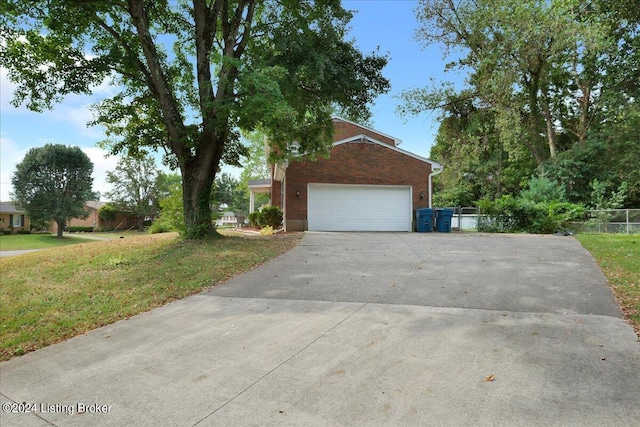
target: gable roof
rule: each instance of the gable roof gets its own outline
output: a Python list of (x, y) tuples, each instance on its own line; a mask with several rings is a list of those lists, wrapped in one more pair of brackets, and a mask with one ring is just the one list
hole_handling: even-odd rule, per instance
[(85, 202), (85, 206), (90, 208), (93, 209), (98, 210), (102, 207), (108, 203), (109, 202), (98, 201), (92, 200), (94, 201), (87, 201)]
[(341, 140), (334, 142), (331, 146), (336, 146), (349, 143), (370, 143), (377, 144), (386, 148), (408, 156), (426, 163), (430, 164), (432, 167), (432, 169), (438, 169), (442, 168), (442, 165), (434, 161), (415, 154), (410, 152), (377, 140), (376, 139), (364, 134), (360, 134)]
[(341, 121), (358, 127), (362, 129), (379, 135), (393, 140), (396, 146), (400, 145), (403, 141), (400, 139), (390, 135), (386, 134), (375, 129), (370, 128), (361, 124), (348, 120), (338, 116), (332, 116), (332, 121)]
[(24, 210), (17, 209), (14, 203), (12, 202), (0, 202), (0, 212), (7, 213), (24, 213)]

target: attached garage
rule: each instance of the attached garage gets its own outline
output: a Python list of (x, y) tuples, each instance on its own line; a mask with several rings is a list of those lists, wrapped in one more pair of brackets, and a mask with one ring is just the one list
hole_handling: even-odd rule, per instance
[(412, 230), (412, 186), (371, 185), (337, 184), (324, 184), (310, 183), (307, 190), (308, 224), (308, 230), (313, 231), (398, 231), (407, 232)]

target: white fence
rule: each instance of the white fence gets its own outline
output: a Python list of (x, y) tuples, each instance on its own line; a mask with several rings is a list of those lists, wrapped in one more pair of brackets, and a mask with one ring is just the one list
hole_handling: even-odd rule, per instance
[(478, 228), (479, 209), (474, 207), (458, 207), (454, 208), (449, 208), (454, 210), (453, 216), (451, 220), (451, 225), (452, 229), (457, 229), (462, 231), (467, 230), (477, 230)]
[[(628, 234), (636, 234), (640, 233), (640, 209), (613, 209), (609, 210), (587, 210), (583, 220), (572, 222), (567, 225), (569, 229), (576, 232), (599, 233)], [(481, 214), (479, 208), (473, 207), (455, 207), (453, 216), (451, 222), (451, 227), (462, 231), (467, 230), (478, 230), (478, 220)]]

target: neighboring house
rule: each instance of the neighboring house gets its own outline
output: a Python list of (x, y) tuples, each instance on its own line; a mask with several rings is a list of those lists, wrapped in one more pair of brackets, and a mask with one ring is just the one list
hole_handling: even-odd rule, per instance
[[(272, 165), (270, 184), (271, 204), (282, 208), (285, 231), (412, 231), (414, 227), (414, 210), (423, 207), (431, 207), (432, 193), (432, 177), (442, 172), (443, 167), (438, 163), (399, 148), (401, 141), (394, 137), (338, 117), (334, 117), (334, 140), (329, 159), (309, 160), (303, 155), (287, 164)], [(257, 193), (265, 189), (249, 186), (250, 190)]]
[(231, 225), (236, 226), (237, 224), (237, 218), (234, 212), (228, 211), (223, 213), (222, 217), (216, 221), (216, 225), (218, 226)]
[(12, 202), (0, 202), (0, 228), (4, 231), (12, 230), (16, 231), (21, 230), (31, 230), (30, 220), (23, 210), (17, 209)]
[[(72, 218), (66, 223), (67, 228), (74, 226), (81, 226), (99, 228), (115, 228), (119, 230), (126, 229), (137, 226), (136, 219), (123, 213), (117, 213), (115, 219), (111, 221), (109, 225), (100, 217), (99, 212), (101, 207), (109, 202), (95, 201), (87, 201), (85, 204), (85, 209), (90, 214), (85, 218)], [(58, 224), (52, 220), (49, 229), (52, 233), (57, 233)]]

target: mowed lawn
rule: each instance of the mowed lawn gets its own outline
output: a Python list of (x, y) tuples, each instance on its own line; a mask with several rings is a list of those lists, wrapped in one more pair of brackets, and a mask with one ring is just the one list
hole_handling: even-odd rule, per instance
[(640, 235), (629, 235), (585, 234), (575, 236), (587, 250), (592, 254), (604, 273), (626, 318), (632, 325), (640, 339)]
[(90, 239), (77, 237), (70, 237), (66, 235), (62, 238), (57, 238), (56, 234), (14, 234), (8, 235), (0, 234), (0, 251), (5, 251), (24, 250), (50, 248), (81, 243), (86, 243)]
[(288, 234), (269, 236), (236, 236), (204, 241), (190, 242), (180, 240), (175, 232), (96, 242), (88, 242), (39, 251), (16, 257), (1, 258), (0, 321), (0, 360), (6, 360), (165, 304), (201, 291), (246, 271), (289, 250), (297, 244), (303, 234)]

